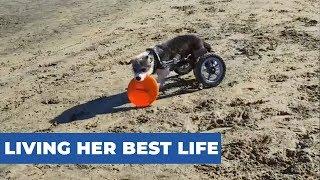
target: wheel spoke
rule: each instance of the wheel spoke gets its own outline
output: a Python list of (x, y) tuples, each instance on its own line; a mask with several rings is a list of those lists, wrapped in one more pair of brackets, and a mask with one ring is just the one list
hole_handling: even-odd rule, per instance
[(212, 74), (210, 72), (207, 79), (210, 80), (210, 78)]
[(219, 69), (215, 69), (215, 73), (214, 74), (218, 75), (220, 73), (220, 69), (218, 68)]

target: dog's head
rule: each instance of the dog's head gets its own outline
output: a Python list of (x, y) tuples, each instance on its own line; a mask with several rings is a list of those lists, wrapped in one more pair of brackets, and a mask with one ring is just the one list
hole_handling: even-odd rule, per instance
[(132, 65), (132, 67), (134, 74), (135, 79), (139, 81), (143, 81), (147, 75), (151, 75), (153, 71), (154, 65), (154, 56), (149, 52), (147, 51), (140, 54), (131, 60), (130, 62)]

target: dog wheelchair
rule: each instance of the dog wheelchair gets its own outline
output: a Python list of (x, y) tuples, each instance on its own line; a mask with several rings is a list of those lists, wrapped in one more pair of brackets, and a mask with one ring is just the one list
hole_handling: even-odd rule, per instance
[(209, 52), (202, 55), (202, 56), (198, 57), (196, 61), (193, 60), (191, 54), (186, 57), (179, 57), (181, 56), (176, 57), (169, 61), (163, 61), (162, 64), (164, 67), (168, 67), (169, 69), (174, 71), (179, 75), (183, 75), (187, 74), (193, 70), (195, 77), (199, 84), (198, 83), (198, 88), (201, 89), (204, 87), (206, 88), (215, 87), (220, 84), (223, 79), (224, 79), (226, 68), (225, 64), (222, 58), (219, 56), (215, 54)]

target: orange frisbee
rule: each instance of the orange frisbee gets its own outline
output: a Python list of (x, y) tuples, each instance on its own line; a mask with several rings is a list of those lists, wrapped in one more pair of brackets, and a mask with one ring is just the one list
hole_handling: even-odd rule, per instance
[(134, 79), (131, 80), (128, 86), (127, 93), (129, 99), (131, 103), (138, 107), (146, 107), (150, 105), (157, 99), (159, 92), (159, 88), (157, 83), (155, 79), (151, 76), (147, 76), (143, 81), (138, 81)]

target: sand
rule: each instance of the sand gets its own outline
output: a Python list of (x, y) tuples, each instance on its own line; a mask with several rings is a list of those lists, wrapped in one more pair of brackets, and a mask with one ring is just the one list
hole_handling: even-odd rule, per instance
[[(0, 179), (203, 179), (228, 179), (233, 178), (254, 179), (292, 179), (319, 179), (320, 144), (319, 139), (319, 70), (320, 26), (319, 3), (315, 0), (192, 0), (188, 1), (150, 0), (135, 1), (115, 0), (73, 1), (57, 0), (45, 1), (21, 0), (17, 1), (1, 0), (0, 8), (0, 132), (221, 132), (223, 137), (223, 156), (222, 165), (0, 165)], [(194, 78), (192, 73), (179, 78), (173, 74), (167, 84), (168, 89), (153, 106), (143, 109), (135, 109), (128, 102), (125, 94), (127, 85), (132, 77), (131, 68), (126, 62), (149, 47), (180, 34), (196, 33), (211, 44), (215, 52), (224, 59), (227, 67), (226, 77), (218, 87), (201, 90), (193, 89)]]

